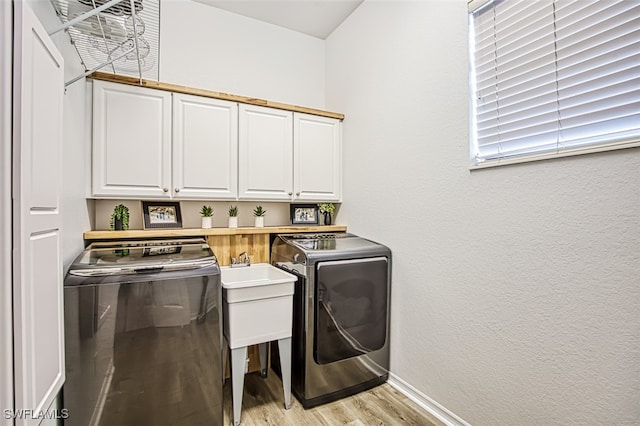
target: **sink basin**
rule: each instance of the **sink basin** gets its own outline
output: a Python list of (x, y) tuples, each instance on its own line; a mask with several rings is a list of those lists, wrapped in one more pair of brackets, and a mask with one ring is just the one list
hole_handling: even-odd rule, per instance
[(229, 303), (293, 294), (293, 284), (296, 280), (295, 276), (271, 265), (267, 263), (260, 263), (245, 267), (233, 267), (227, 266), (221, 267), (221, 279), (222, 285), (226, 299)]
[(292, 332), (292, 316), (294, 285), (298, 278), (267, 263), (260, 263), (245, 267), (221, 267), (221, 278), (223, 290), (224, 334), (231, 349), (290, 337)]
[(295, 276), (271, 265), (267, 263), (260, 263), (249, 266), (235, 267), (225, 266), (221, 267), (221, 274), (222, 284), (224, 288), (237, 288), (261, 285), (265, 285), (296, 280)]

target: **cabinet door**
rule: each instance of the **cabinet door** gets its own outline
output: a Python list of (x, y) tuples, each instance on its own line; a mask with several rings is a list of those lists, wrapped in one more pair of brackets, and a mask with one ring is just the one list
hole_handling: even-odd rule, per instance
[(32, 410), (33, 415), (17, 416), (14, 425), (39, 425), (42, 419), (36, 414), (50, 408), (65, 379), (63, 309), (63, 271), (61, 247), (61, 199), (64, 195), (62, 184), (62, 135), (64, 83), (63, 59), (27, 2), (14, 2), (14, 34), (13, 141), (13, 312), (15, 407), (1, 407), (7, 409)]
[(166, 198), (171, 197), (170, 183), (171, 177), (171, 93), (163, 91), (99, 81), (93, 81), (93, 146), (92, 191), (94, 196), (141, 197)]
[(291, 200), (292, 196), (293, 166), (293, 129), (291, 112), (264, 107), (248, 105), (240, 105), (239, 130), (239, 199), (279, 200)]
[(342, 148), (341, 137), (341, 120), (299, 113), (294, 113), (294, 200), (323, 201), (340, 201), (341, 197), (342, 172), (341, 167), (341, 152)]
[(182, 94), (173, 94), (173, 196), (183, 198), (206, 198), (233, 199), (237, 198), (237, 139), (238, 107), (236, 103), (214, 99)]

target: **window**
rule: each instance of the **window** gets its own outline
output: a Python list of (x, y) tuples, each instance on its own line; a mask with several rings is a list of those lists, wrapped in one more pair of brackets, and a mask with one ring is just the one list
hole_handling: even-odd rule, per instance
[(640, 146), (640, 0), (473, 0), (469, 2), (470, 12), (471, 85), (472, 91), (471, 158), (472, 166), (494, 165), (605, 150)]

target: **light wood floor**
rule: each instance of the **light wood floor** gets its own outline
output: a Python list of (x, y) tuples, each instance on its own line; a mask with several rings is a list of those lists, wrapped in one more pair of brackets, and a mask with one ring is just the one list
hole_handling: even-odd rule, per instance
[[(288, 425), (294, 426), (345, 425), (355, 426), (386, 425), (443, 426), (441, 423), (387, 383), (353, 396), (306, 410), (302, 406), (292, 394), (292, 409), (285, 411), (282, 383), (275, 373), (270, 370), (267, 379), (262, 379), (259, 374), (246, 374), (245, 379), (241, 422), (241, 426)], [(233, 424), (231, 382), (229, 378), (224, 387), (224, 413), (226, 425)]]

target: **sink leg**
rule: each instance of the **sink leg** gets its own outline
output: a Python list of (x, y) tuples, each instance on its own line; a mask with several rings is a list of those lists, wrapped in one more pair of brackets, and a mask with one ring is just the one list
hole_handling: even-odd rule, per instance
[(261, 375), (262, 378), (266, 378), (268, 369), (267, 368), (267, 356), (268, 342), (264, 342), (259, 344), (259, 355), (260, 359)]
[(247, 351), (247, 347), (245, 346), (231, 350), (232, 388), (233, 418), (236, 426), (240, 424), (241, 411), (242, 405), (243, 389)]
[(278, 347), (280, 356), (280, 360), (285, 402), (285, 409), (291, 409), (291, 345), (291, 337), (282, 339), (278, 339)]

